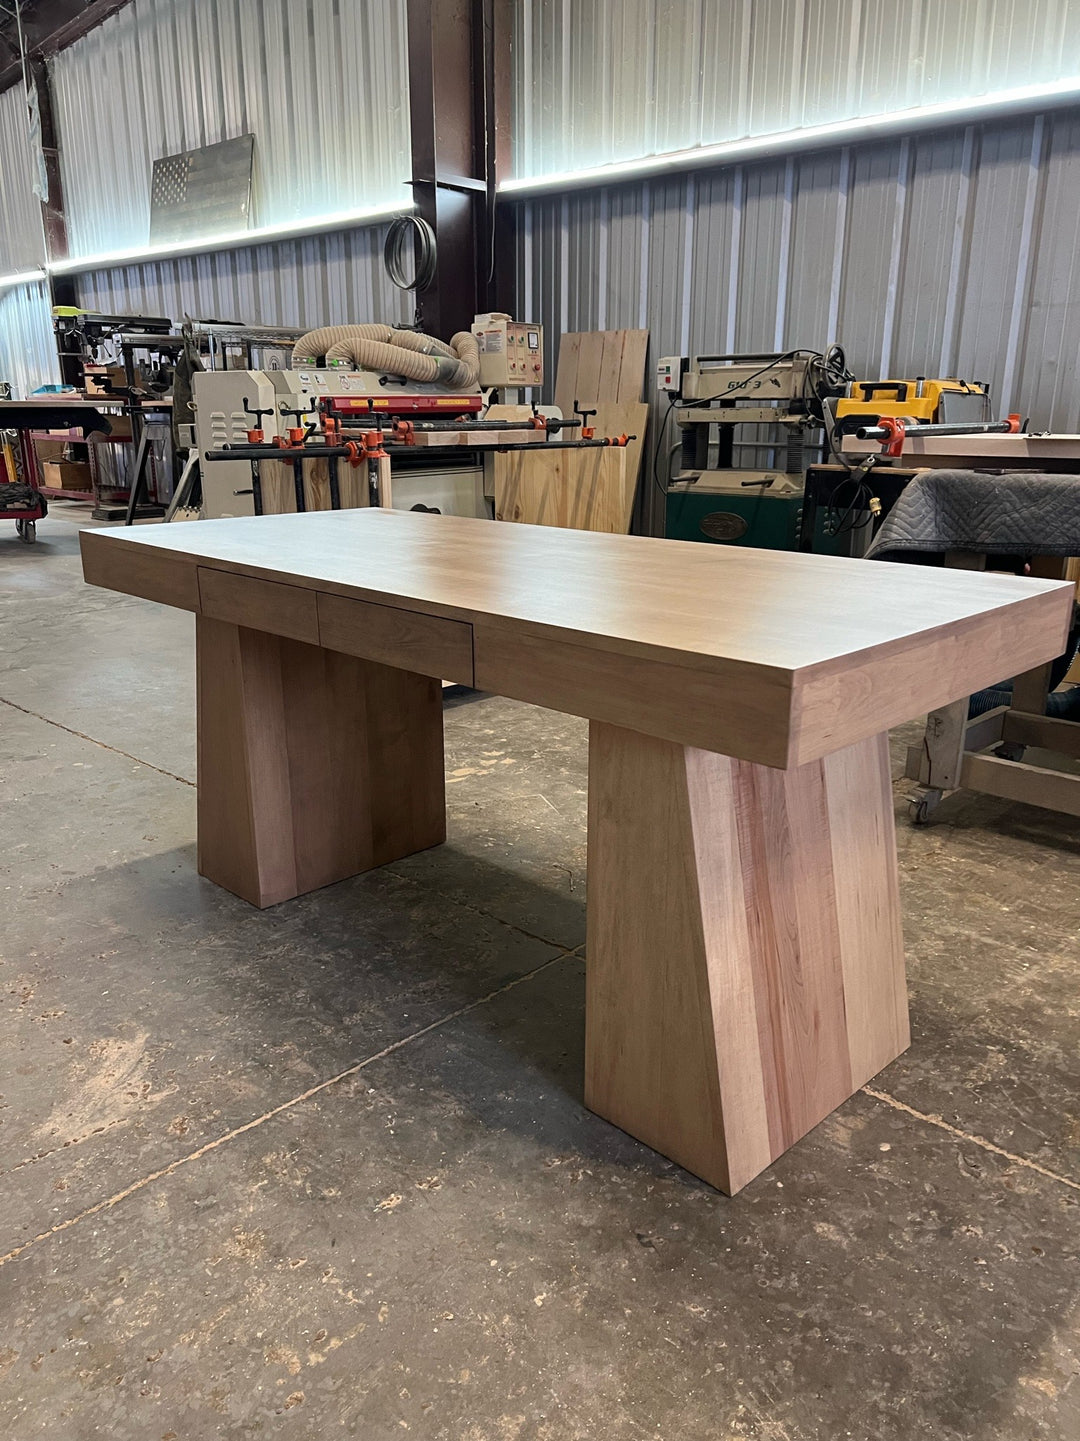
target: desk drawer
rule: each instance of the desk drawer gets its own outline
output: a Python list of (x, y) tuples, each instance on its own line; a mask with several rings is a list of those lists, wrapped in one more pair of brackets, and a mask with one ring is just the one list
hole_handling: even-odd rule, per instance
[(199, 586), (202, 614), (211, 618), (313, 644), (319, 645), (319, 627), (315, 592), (304, 588), (255, 578), (205, 567), (199, 567)]
[(472, 628), (468, 623), (320, 592), (318, 599), (318, 613), (321, 644), (326, 648), (434, 677), (472, 686), (473, 679)]

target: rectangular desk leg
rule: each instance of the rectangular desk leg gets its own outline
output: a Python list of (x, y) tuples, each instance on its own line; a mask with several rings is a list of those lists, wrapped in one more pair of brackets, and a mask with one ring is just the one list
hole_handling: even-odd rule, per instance
[(198, 872), (259, 907), (266, 907), (445, 841), (445, 804), (441, 692), (438, 680), (229, 623), (197, 617), (198, 757)]
[(887, 738), (885, 733), (801, 767), (779, 771), (593, 721), (590, 732), (585, 1100), (589, 1108), (729, 1194), (736, 1192), (908, 1046), (909, 1034)]

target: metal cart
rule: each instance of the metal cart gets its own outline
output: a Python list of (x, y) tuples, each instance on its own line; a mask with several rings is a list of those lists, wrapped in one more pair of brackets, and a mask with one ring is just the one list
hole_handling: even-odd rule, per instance
[(13, 520), (19, 540), (31, 545), (36, 539), (36, 522), (46, 516), (48, 508), (46, 497), (39, 491), (34, 468), (23, 463), (21, 467), (16, 463), (16, 450), (21, 449), (19, 436), (13, 432), (0, 433), (0, 520)]

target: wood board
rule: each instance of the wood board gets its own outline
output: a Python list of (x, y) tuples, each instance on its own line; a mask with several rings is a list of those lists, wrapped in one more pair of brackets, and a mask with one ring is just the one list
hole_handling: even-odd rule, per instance
[(554, 402), (566, 418), (572, 415), (576, 401), (589, 406), (597, 402), (629, 402), (642, 400), (644, 394), (645, 372), (649, 332), (645, 330), (615, 330), (564, 334), (560, 340), (554, 396)]
[(534, 452), (519, 452), (495, 456), (495, 520), (575, 529), (628, 534), (635, 491), (635, 476), (630, 467), (628, 447), (608, 447), (579, 450), (541, 448)]
[(533, 414), (532, 406), (527, 404), (504, 404), (491, 404), (484, 414), (484, 418), (494, 420), (529, 420)]
[[(613, 450), (539, 450), (535, 453), (496, 454), (493, 458), (496, 519), (625, 534), (629, 531), (640, 474), (648, 421), (648, 407), (642, 402), (598, 402), (592, 423), (599, 438), (628, 434), (635, 437), (622, 452), (625, 463), (593, 458), (614, 455)], [(561, 435), (573, 439), (576, 431), (565, 431)]]
[(634, 436), (627, 446), (627, 465), (629, 477), (632, 483), (631, 504), (642, 481), (642, 468), (648, 452), (646, 447), (649, 418), (649, 407), (641, 400), (615, 402), (601, 401), (596, 404), (596, 415), (592, 422), (599, 437), (607, 437), (625, 434)]
[[(296, 500), (292, 461), (265, 460), (260, 462), (260, 479), (264, 515), (296, 513)], [(363, 508), (369, 505), (367, 465), (352, 466), (345, 458), (338, 461), (339, 498), (342, 509)], [(329, 462), (325, 460), (305, 460), (303, 464), (306, 510), (330, 510)], [(381, 477), (389, 477), (390, 461), (380, 461)]]

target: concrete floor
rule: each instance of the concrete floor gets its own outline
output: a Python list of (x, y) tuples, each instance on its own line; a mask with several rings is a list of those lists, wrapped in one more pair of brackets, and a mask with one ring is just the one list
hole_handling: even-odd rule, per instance
[(0, 1436), (17, 1441), (198, 1441), (207, 1437), (390, 1438), (407, 1432), (426, 1441), (714, 1441), (950, 1441), (954, 1438), (1070, 1438), (1080, 1435), (1080, 1036), (1079, 833), (1064, 817), (982, 798), (952, 798), (934, 827), (912, 831), (896, 787), (915, 1042), (909, 1052), (730, 1201), (585, 1111), (582, 1104), (586, 725), (499, 699), (470, 700), (447, 710), (450, 840), (445, 847), (262, 913), (196, 877), (192, 618), (81, 585), (73, 510), (57, 507), (31, 549), (0, 527), (3, 926), (0, 950)]

